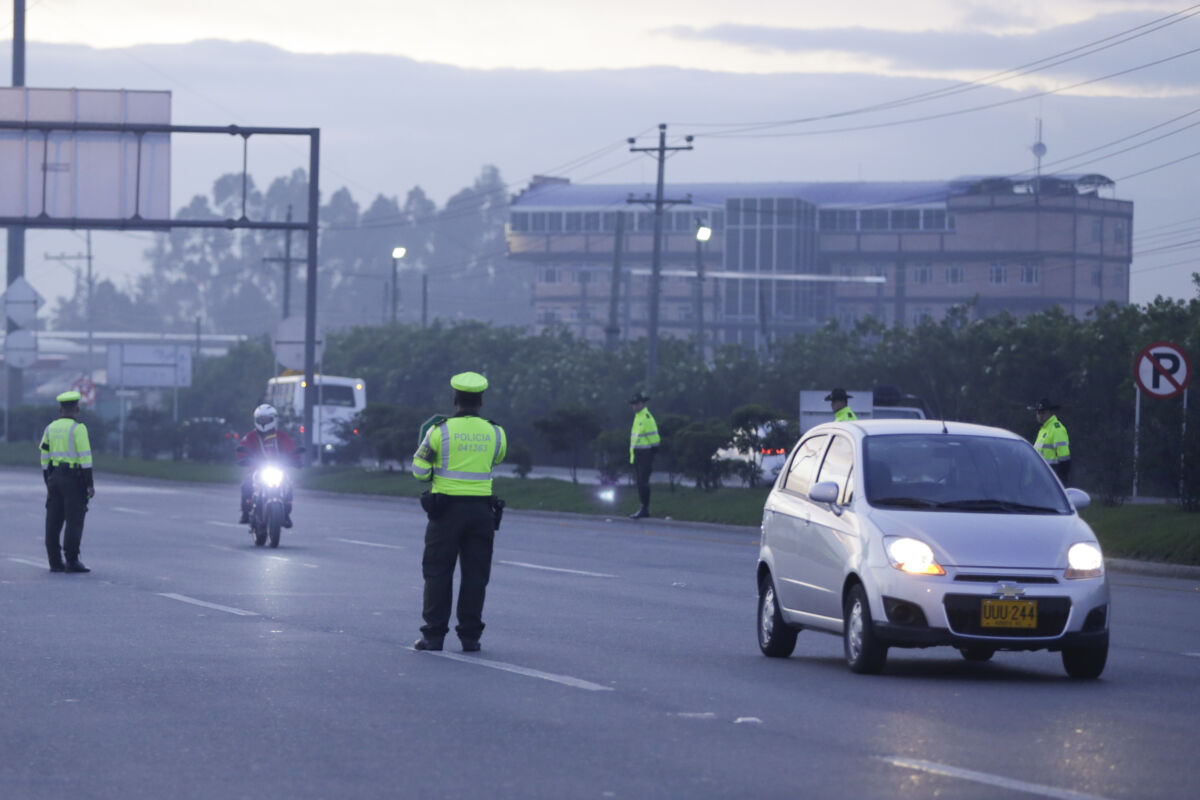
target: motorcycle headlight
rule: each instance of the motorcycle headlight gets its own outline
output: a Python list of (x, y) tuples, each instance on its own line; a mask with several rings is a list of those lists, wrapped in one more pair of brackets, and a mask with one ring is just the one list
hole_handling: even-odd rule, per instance
[(1093, 543), (1081, 542), (1071, 546), (1068, 552), (1068, 568), (1065, 573), (1066, 579), (1076, 579), (1100, 577), (1103, 573), (1103, 560), (1102, 553), (1099, 547)]
[(925, 543), (919, 540), (907, 537), (885, 539), (885, 545), (888, 556), (894, 567), (909, 574), (930, 575), (944, 575), (945, 571), (940, 565), (936, 563), (932, 549)]
[(259, 473), (259, 477), (261, 482), (268, 487), (273, 488), (278, 488), (281, 484), (283, 480), (283, 472), (279, 468), (273, 467), (265, 467)]

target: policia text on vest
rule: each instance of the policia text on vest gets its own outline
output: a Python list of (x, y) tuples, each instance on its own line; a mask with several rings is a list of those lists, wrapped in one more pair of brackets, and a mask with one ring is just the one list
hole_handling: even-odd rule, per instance
[(493, 496), (492, 470), (506, 456), (507, 438), (502, 427), (478, 415), (488, 380), (476, 372), (459, 373), (451, 379), (456, 413), (451, 417), (434, 416), (421, 427), (420, 444), (412, 460), (412, 473), (418, 480), (430, 482), (432, 488), (422, 496), (421, 503), (428, 516), (422, 564), (424, 587), (422, 636), (413, 646), (419, 650), (441, 650), (449, 628), (453, 591), (453, 576), (456, 562), (460, 564), (461, 580), (458, 596), (456, 632), (466, 652), (478, 651), (484, 626), (482, 615), (486, 586), (489, 580), (494, 540), (504, 503)]
[(84, 521), (89, 498), (94, 497), (93, 466), (90, 442), (86, 425), (76, 421), (79, 411), (80, 394), (76, 390), (59, 394), (60, 418), (49, 424), (44, 431), (39, 448), (40, 459), (47, 491), (45, 523), (45, 543), (51, 572), (85, 573), (90, 571), (79, 558)]

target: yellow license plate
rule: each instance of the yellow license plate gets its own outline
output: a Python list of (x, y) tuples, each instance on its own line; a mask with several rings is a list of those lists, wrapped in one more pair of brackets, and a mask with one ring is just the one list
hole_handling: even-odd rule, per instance
[(1010, 628), (1031, 629), (1037, 627), (1037, 605), (1035, 600), (1011, 600), (983, 599), (981, 609), (981, 626), (987, 628)]

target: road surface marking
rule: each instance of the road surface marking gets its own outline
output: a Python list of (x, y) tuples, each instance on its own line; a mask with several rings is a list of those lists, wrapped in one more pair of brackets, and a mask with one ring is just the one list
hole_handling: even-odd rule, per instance
[(9, 560), (34, 567), (43, 568), (48, 568), (48, 563), (42, 563), (17, 557), (9, 557)]
[(501, 560), (498, 563), (532, 569), (565, 573), (591, 577), (608, 578), (618, 578), (618, 575), (562, 568), (553, 567), (522, 562)]
[(371, 547), (391, 549), (406, 549), (402, 546), (392, 545), (353, 539), (340, 538), (336, 537), (330, 537), (335, 541), (337, 541), (365, 546)]
[(220, 521), (210, 520), (206, 520), (205, 523), (211, 525), (216, 526), (236, 528), (247, 528), (248, 526), (244, 524), (231, 523)]
[(676, 712), (675, 715), (681, 718), (690, 719), (716, 719), (716, 712)]
[(958, 768), (927, 761), (893, 756), (894, 757), (881, 757), (882, 760), (895, 766), (942, 776), (952, 777), (1021, 792), (1062, 800), (1106, 800), (1100, 796), (1020, 781), (980, 772)]
[(576, 688), (592, 691), (612, 691), (612, 687), (602, 685), (564, 675), (559, 675), (501, 662), (444, 651), (435, 651), (428, 654), (442, 658), (495, 669), (529, 677), (545, 680)]
[[(1200, 657), (1200, 652), (1188, 652), (1183, 654), (1183, 655), (1193, 657)], [(18, 559), (13, 559), (16, 560)]]
[(150, 515), (150, 512), (140, 509), (125, 507), (113, 506), (112, 509), (116, 511), (140, 515)]
[(250, 611), (203, 601), (183, 595), (172, 593), (159, 593), (161, 596), (182, 602), (212, 609), (240, 616), (259, 616), (257, 612)]

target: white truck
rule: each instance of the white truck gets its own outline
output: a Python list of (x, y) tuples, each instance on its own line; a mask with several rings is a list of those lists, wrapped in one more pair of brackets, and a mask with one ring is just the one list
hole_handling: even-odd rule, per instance
[[(908, 399), (895, 390), (858, 390), (848, 389), (848, 406), (860, 419), (885, 418), (924, 419), (926, 415), (921, 407), (895, 404)], [(834, 414), (829, 401), (824, 399), (831, 390), (802, 390), (799, 394), (799, 424), (801, 433), (818, 424), (834, 420)], [(888, 405), (876, 404), (876, 399), (888, 401)]]

